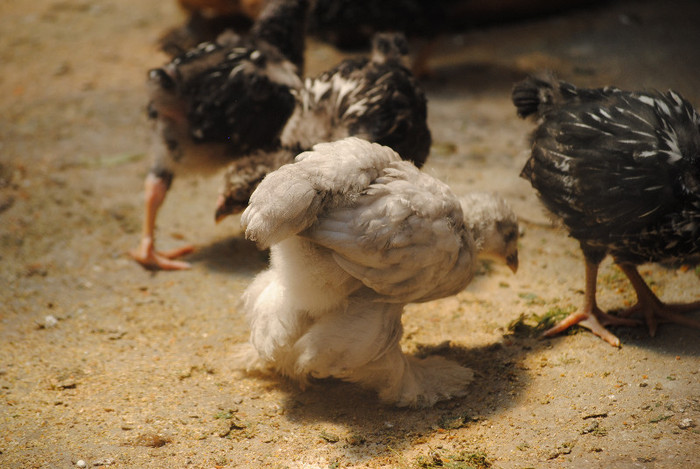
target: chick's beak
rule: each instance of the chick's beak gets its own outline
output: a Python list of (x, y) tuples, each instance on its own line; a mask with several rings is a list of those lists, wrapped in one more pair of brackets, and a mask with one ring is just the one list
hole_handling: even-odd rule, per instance
[(232, 213), (228, 206), (227, 208), (226, 199), (223, 194), (220, 194), (217, 200), (215, 214), (215, 221), (218, 225), (221, 221)]
[(507, 266), (511, 269), (514, 274), (517, 273), (519, 263), (517, 250), (515, 253), (510, 255), (506, 258), (506, 262)]

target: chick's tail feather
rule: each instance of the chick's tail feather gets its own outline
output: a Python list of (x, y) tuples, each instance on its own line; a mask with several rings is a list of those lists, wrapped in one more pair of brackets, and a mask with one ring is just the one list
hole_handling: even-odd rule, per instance
[(533, 115), (541, 116), (546, 110), (549, 107), (558, 100), (558, 83), (551, 75), (541, 78), (531, 76), (522, 81), (515, 84), (512, 93), (512, 100), (517, 110), (517, 114), (522, 118), (526, 118)]

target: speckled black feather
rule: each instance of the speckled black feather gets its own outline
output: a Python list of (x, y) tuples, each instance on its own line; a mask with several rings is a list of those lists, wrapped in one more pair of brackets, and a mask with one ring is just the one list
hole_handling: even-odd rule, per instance
[(240, 34), (247, 34), (253, 26), (253, 19), (241, 13), (210, 16), (198, 11), (193, 11), (182, 26), (173, 29), (165, 34), (159, 41), (162, 50), (172, 58), (176, 57), (195, 47), (202, 42), (214, 42), (218, 36), (228, 30), (233, 30)]
[(550, 78), (540, 79), (530, 78), (516, 85), (513, 91), (513, 100), (520, 116), (537, 115), (540, 124), (533, 134), (532, 154), (520, 175), (530, 181), (546, 207), (561, 219), (589, 259), (597, 263), (607, 254), (612, 254), (616, 261), (637, 264), (646, 262), (693, 263), (700, 261), (700, 117), (688, 102), (674, 92), (628, 92), (613, 88), (586, 90)]
[[(386, 41), (375, 41), (375, 56), (379, 55), (382, 59), (348, 59), (314, 79), (317, 83), (324, 82), (329, 83), (340, 77), (344, 81), (357, 83), (352, 93), (353, 99), (348, 98), (337, 103), (335, 113), (338, 117), (338, 125), (347, 126), (349, 135), (362, 135), (369, 140), (390, 147), (400, 154), (403, 159), (411, 161), (419, 167), (423, 165), (428, 156), (431, 144), (431, 135), (427, 125), (427, 102), (423, 90), (411, 72), (400, 63), (400, 55), (408, 51), (403, 35), (377, 35), (378, 38), (397, 37), (402, 38), (388, 50), (380, 46)], [(351, 112), (347, 110), (360, 101), (366, 101), (366, 105), (359, 112)], [(328, 95), (334, 91), (329, 88)], [(319, 99), (328, 99), (327, 95)]]
[(304, 67), (305, 35), (308, 0), (270, 0), (266, 7), (252, 28), (251, 35), (256, 38), (274, 46), (289, 60), (296, 65), (299, 73), (303, 74)]
[[(191, 104), (187, 116), (191, 129), (193, 140), (203, 142), (228, 142), (236, 149), (236, 153), (247, 153), (252, 150), (272, 145), (276, 140), (282, 128), (294, 109), (294, 100), (287, 85), (274, 82), (261, 68), (265, 66), (265, 61), (276, 60), (284, 60), (274, 49), (266, 47), (255, 47), (251, 44), (244, 43), (239, 52), (232, 51), (226, 59), (210, 68), (187, 84), (183, 92)], [(245, 67), (252, 64), (250, 72), (231, 73), (238, 66)], [(265, 115), (264, 126), (259, 120), (251, 117)]]
[(273, 148), (279, 145), (280, 132), (294, 110), (295, 100), (290, 88), (301, 88), (300, 68), (303, 64), (304, 26), (308, 0), (275, 0), (268, 4), (248, 36), (241, 37), (231, 32), (224, 33), (213, 42), (206, 42), (176, 57), (164, 67), (152, 70), (149, 75), (149, 116), (157, 122), (157, 130), (162, 143), (152, 172), (174, 171), (175, 162), (193, 168), (218, 165), (258, 150)]

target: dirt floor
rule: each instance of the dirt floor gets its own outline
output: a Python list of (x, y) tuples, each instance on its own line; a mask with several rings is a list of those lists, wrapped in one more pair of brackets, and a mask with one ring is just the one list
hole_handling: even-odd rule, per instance
[[(520, 271), (514, 276), (505, 267), (485, 265), (477, 279), (458, 296), (406, 308), (404, 347), (409, 353), (440, 353), (478, 372), (468, 396), (425, 410), (395, 409), (380, 405), (374, 396), (342, 382), (320, 382), (306, 392), (274, 376), (241, 373), (230, 359), (247, 337), (247, 326), (238, 309), (238, 298), (255, 274), (266, 266), (267, 256), (242, 238), (237, 218), (215, 226), (212, 213), (220, 178), (177, 179), (159, 218), (161, 248), (196, 243), (191, 271), (150, 273), (124, 255), (138, 243), (150, 133), (145, 114), (145, 72), (166, 59), (154, 46), (160, 33), (182, 20), (174, 1), (108, 0), (3, 0), (0, 4), (0, 410), (0, 468), (67, 468), (74, 467), (157, 468), (272, 467), (311, 468), (360, 467), (545, 468), (566, 467), (655, 468), (700, 467), (700, 332), (664, 324), (654, 339), (642, 328), (615, 329), (624, 345), (617, 350), (585, 331), (543, 341), (533, 338), (537, 317), (581, 306), (584, 264), (576, 243), (548, 222), (528, 184), (517, 176), (527, 156), (527, 135), (533, 124), (518, 120), (508, 97), (513, 82), (545, 66), (581, 86), (617, 85), (626, 88), (673, 88), (700, 106), (700, 3), (690, 0), (616, 2), (542, 19), (485, 28), (440, 38), (431, 62), (435, 76), (426, 83), (434, 147), (426, 170), (450, 183), (458, 193), (482, 187), (499, 191), (517, 207), (523, 229)], [(672, 271), (651, 265), (642, 272), (664, 300), (700, 300), (700, 270)], [(633, 303), (635, 295), (619, 270), (605, 262), (599, 280), (599, 303), (607, 310)], [(309, 44), (309, 74), (338, 62), (340, 56), (326, 44)]]

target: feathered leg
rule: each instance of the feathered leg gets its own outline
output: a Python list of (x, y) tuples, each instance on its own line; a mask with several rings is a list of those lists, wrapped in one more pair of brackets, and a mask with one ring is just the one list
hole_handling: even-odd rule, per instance
[(381, 357), (354, 371), (343, 379), (355, 382), (366, 388), (377, 391), (381, 400), (386, 403), (401, 407), (429, 407), (439, 401), (466, 395), (468, 385), (473, 379), (473, 371), (443, 357), (433, 356), (422, 359), (405, 355), (397, 343)]
[(174, 260), (193, 251), (193, 246), (186, 246), (166, 252), (159, 252), (155, 250), (154, 237), (156, 215), (165, 198), (168, 188), (165, 180), (149, 172), (145, 182), (145, 211), (141, 241), (139, 247), (129, 253), (132, 258), (148, 269), (179, 270), (190, 268), (190, 263)]
[(696, 311), (700, 311), (700, 301), (683, 304), (667, 304), (662, 302), (653, 292), (648, 286), (637, 270), (636, 266), (629, 264), (618, 264), (620, 268), (626, 275), (630, 281), (637, 295), (637, 303), (623, 312), (622, 315), (626, 317), (638, 313), (644, 314), (650, 335), (654, 337), (656, 333), (659, 322), (669, 322), (687, 326), (693, 328), (700, 329), (700, 322), (682, 315), (685, 313)]
[[(248, 368), (256, 367), (260, 362), (275, 368), (283, 374), (292, 378), (296, 378), (294, 371), (294, 358), (292, 352), (293, 345), (309, 326), (310, 322), (304, 312), (294, 307), (286, 293), (286, 288), (280, 281), (278, 272), (274, 270), (267, 270), (257, 275), (253, 281), (242, 295), (243, 307), (251, 328), (250, 342), (257, 352), (259, 360), (248, 364)], [(303, 377), (300, 382), (305, 383), (307, 377)]]
[(294, 355), (296, 359), (295, 373), (301, 376), (311, 376), (315, 378), (335, 377), (343, 379), (354, 370), (360, 368), (382, 356), (400, 341), (403, 331), (401, 320), (403, 304), (375, 303), (352, 298), (347, 303), (318, 317), (313, 324), (299, 339), (294, 345)]
[(404, 355), (399, 344), (402, 335), (401, 316), (403, 305), (357, 301), (351, 299), (349, 306), (320, 317), (296, 343), (292, 355), (296, 356), (295, 377), (303, 383), (305, 377), (323, 378), (332, 377), (357, 383), (368, 389), (376, 391), (383, 402), (402, 407), (430, 407), (436, 402), (465, 394), (467, 384), (472, 380), (473, 372), (453, 362), (437, 356), (420, 359)]
[[(240, 347), (232, 358), (236, 366), (250, 371), (255, 370), (273, 369), (297, 382), (303, 390), (308, 384), (308, 373), (300, 374), (296, 372), (297, 355), (294, 345), (314, 323), (307, 310), (299, 307), (299, 303), (290, 298), (288, 285), (278, 269), (270, 268), (257, 275), (242, 295), (242, 307), (250, 326), (250, 336), (249, 343)], [(272, 250), (279, 249), (279, 245), (275, 245)]]
[(595, 334), (610, 344), (616, 347), (621, 346), (618, 338), (604, 327), (610, 325), (638, 325), (637, 321), (613, 316), (603, 312), (597, 305), (596, 297), (597, 279), (599, 264), (586, 259), (585, 268), (585, 282), (584, 305), (581, 311), (572, 313), (556, 325), (543, 333), (541, 337), (547, 337), (555, 335), (577, 324), (590, 330)]

